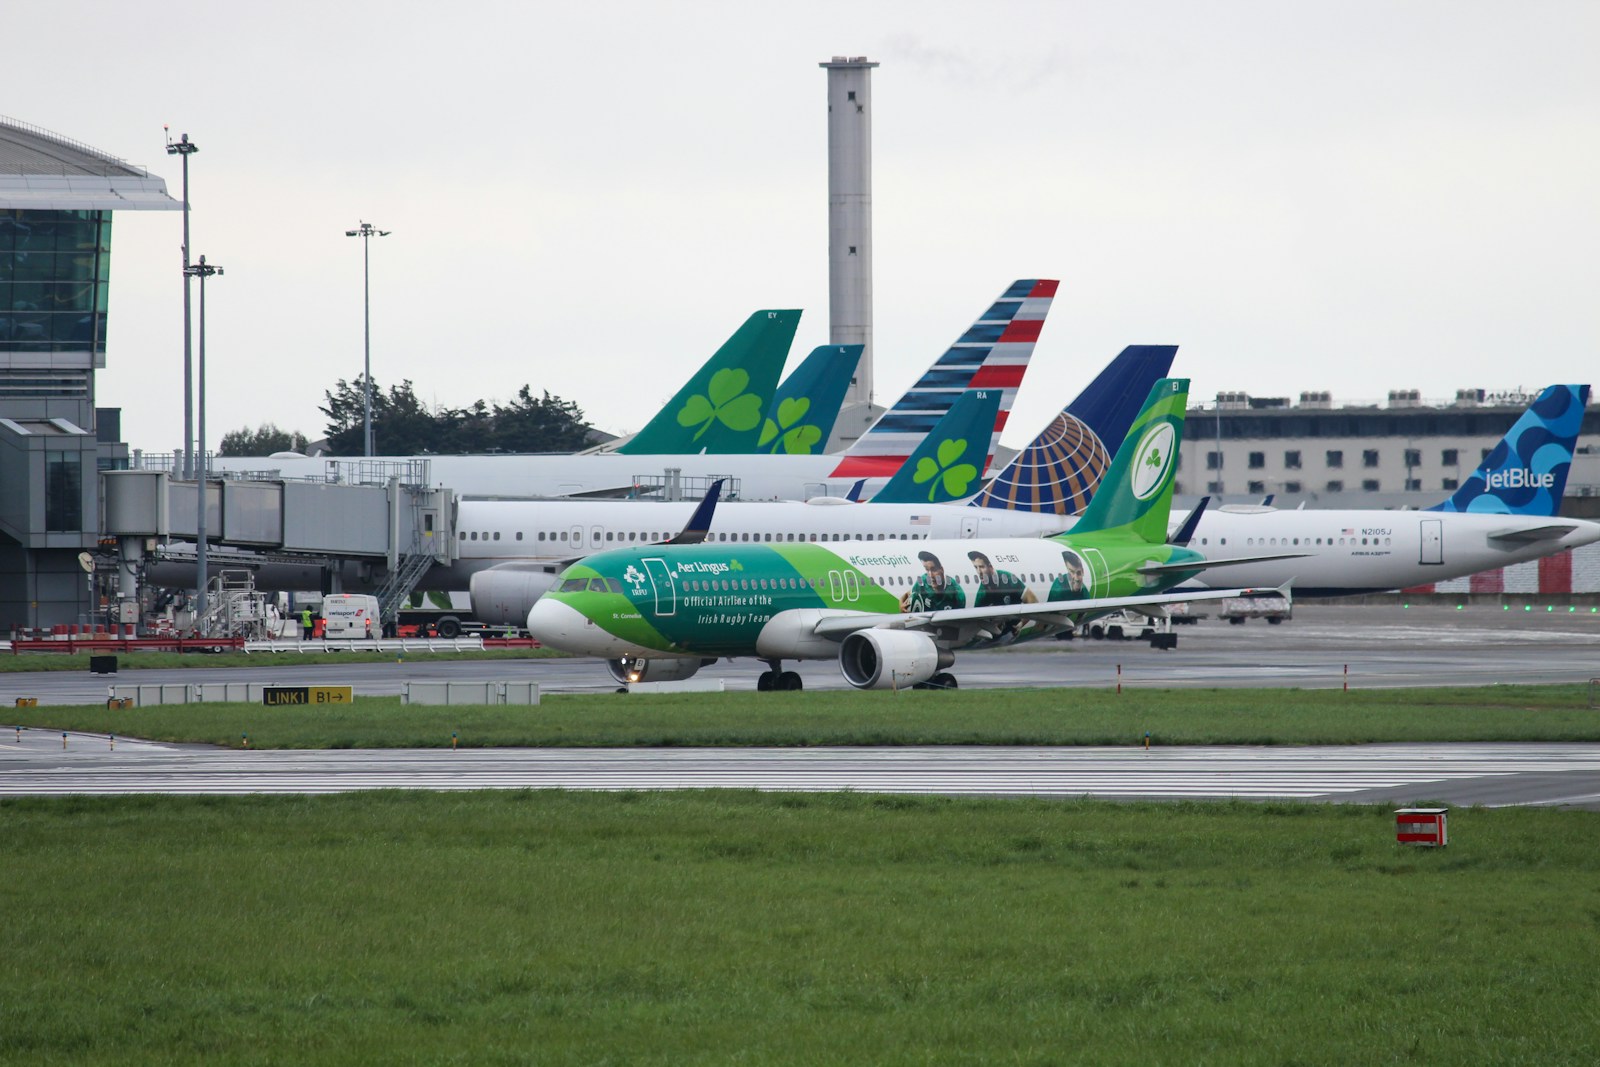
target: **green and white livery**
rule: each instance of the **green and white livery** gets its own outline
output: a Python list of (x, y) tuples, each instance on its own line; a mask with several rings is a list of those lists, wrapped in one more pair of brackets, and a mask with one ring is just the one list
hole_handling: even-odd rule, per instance
[(956, 685), (948, 671), (956, 650), (1001, 644), (1052, 634), (1090, 617), (1125, 608), (1155, 608), (1170, 602), (1240, 595), (1241, 590), (1213, 590), (1194, 596), (1163, 592), (1207, 566), (1199, 553), (1166, 543), (1176, 451), (1185, 412), (1187, 379), (1157, 381), (1096, 495), (1072, 532), (1049, 538), (712, 544), (688, 547), (647, 547), (598, 553), (565, 570), (558, 586), (535, 604), (527, 619), (532, 635), (551, 647), (608, 658), (621, 681), (687, 678), (712, 658), (746, 656), (768, 661), (758, 689), (798, 689), (799, 675), (781, 667), (782, 660), (838, 658), (845, 680), (859, 688)]

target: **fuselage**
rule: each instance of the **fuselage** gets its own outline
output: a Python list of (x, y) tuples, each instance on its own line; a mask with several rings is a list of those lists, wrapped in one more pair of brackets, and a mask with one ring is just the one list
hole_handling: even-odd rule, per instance
[(928, 540), (912, 544), (878, 542), (725, 544), (605, 551), (565, 570), (560, 583), (532, 608), (527, 625), (536, 638), (553, 647), (595, 656), (761, 656), (767, 658), (828, 658), (838, 653), (837, 641), (812, 635), (817, 620), (842, 613), (893, 616), (907, 613), (1049, 603), (1062, 605), (1062, 615), (1047, 619), (987, 618), (955, 621), (934, 639), (951, 649), (1031, 638), (1060, 630), (1077, 600), (1160, 592), (1192, 572), (1143, 575), (1136, 569), (1146, 563), (1184, 562), (1198, 555), (1181, 548), (1114, 537), (1074, 538)]
[(1339, 596), (1391, 590), (1435, 582), (1522, 562), (1600, 540), (1600, 524), (1575, 519), (1495, 514), (1375, 510), (1278, 510), (1266, 508), (1210, 509), (1201, 518), (1190, 546), (1210, 559), (1297, 553), (1300, 557), (1212, 568), (1186, 583), (1184, 587), (1280, 586), (1290, 582), (1296, 596)]

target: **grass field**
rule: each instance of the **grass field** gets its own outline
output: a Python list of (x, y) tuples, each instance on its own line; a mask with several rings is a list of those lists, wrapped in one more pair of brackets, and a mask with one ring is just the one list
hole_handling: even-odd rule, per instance
[(1392, 815), (1377, 808), (1230, 804), (1129, 805), (837, 795), (480, 793), (351, 795), (315, 798), (109, 798), (0, 801), (5, 867), (0, 883), (0, 1062), (11, 1064), (747, 1063), (1444, 1064), (1594, 1064), (1600, 1052), (1600, 814), (1580, 812), (1457, 809), (1448, 850), (1409, 850), (1394, 844)]
[(1431, 689), (1354, 691), (1278, 689), (1196, 690), (1129, 689), (1120, 696), (1109, 690), (1047, 689), (880, 692), (733, 693), (553, 695), (536, 707), (401, 706), (397, 698), (360, 698), (350, 706), (268, 707), (246, 704), (158, 706), (109, 712), (104, 706), (0, 708), (0, 725), (15, 724), (179, 741), (239, 745), (245, 733), (253, 747), (329, 748), (450, 746), (453, 732), (462, 746), (866, 745), (963, 744), (1117, 745), (1141, 743), (1147, 731), (1155, 744), (1312, 744), (1421, 741), (1600, 741), (1600, 710), (1590, 708), (1585, 686), (1497, 686)]

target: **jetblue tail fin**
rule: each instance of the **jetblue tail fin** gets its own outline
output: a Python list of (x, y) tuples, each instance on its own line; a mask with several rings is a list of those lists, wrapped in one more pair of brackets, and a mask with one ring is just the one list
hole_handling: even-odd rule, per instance
[(1151, 388), (1146, 403), (1122, 443), (1104, 480), (1073, 528), (1073, 534), (1100, 531), (1126, 531), (1149, 544), (1165, 544), (1179, 447), (1186, 413), (1189, 379), (1161, 379)]
[(1152, 385), (1169, 372), (1177, 346), (1137, 345), (1126, 347), (972, 502), (974, 506), (1075, 515), (1083, 510), (1111, 462), (1111, 446), (1122, 441), (1150, 393)]
[(826, 345), (815, 348), (801, 365), (783, 380), (767, 410), (756, 444), (757, 451), (776, 454), (813, 454), (823, 452), (864, 349), (864, 345)]
[(615, 451), (626, 454), (694, 454), (704, 452), (754, 452), (762, 420), (775, 390), (801, 315), (800, 310), (764, 310), (753, 313), (674, 397), (642, 430)]
[(946, 503), (969, 495), (980, 486), (988, 439), (988, 429), (992, 427), (1001, 402), (1001, 390), (970, 390), (962, 394), (889, 482), (872, 499), (874, 503)]
[(1001, 395), (998, 415), (986, 445), (984, 470), (995, 449), (1059, 283), (1053, 280), (1019, 280), (1013, 283), (876, 423), (844, 453), (831, 478), (891, 477), (962, 393), (970, 389), (998, 390)]
[(1589, 385), (1553, 385), (1544, 390), (1451, 498), (1426, 510), (1548, 516), (1558, 515), (1577, 438), (1581, 431), (1590, 391)]

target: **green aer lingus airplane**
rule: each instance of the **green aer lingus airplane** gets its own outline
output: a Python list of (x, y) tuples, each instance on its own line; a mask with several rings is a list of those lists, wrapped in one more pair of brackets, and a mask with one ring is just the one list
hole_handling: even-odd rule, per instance
[(718, 657), (754, 657), (768, 662), (757, 689), (800, 689), (800, 675), (781, 669), (782, 660), (838, 658), (845, 679), (856, 688), (953, 687), (953, 651), (1046, 636), (1090, 617), (1122, 609), (1243, 595), (1243, 589), (1177, 595), (1163, 592), (1208, 566), (1200, 553), (1168, 543), (1167, 526), (1189, 380), (1163, 378), (1156, 383), (1093, 499), (1070, 533), (1043, 539), (1001, 538), (964, 540), (722, 543), (691, 546), (645, 546), (597, 553), (566, 569), (558, 586), (535, 604), (527, 619), (532, 636), (553, 648), (607, 658), (621, 682), (684, 679)]

